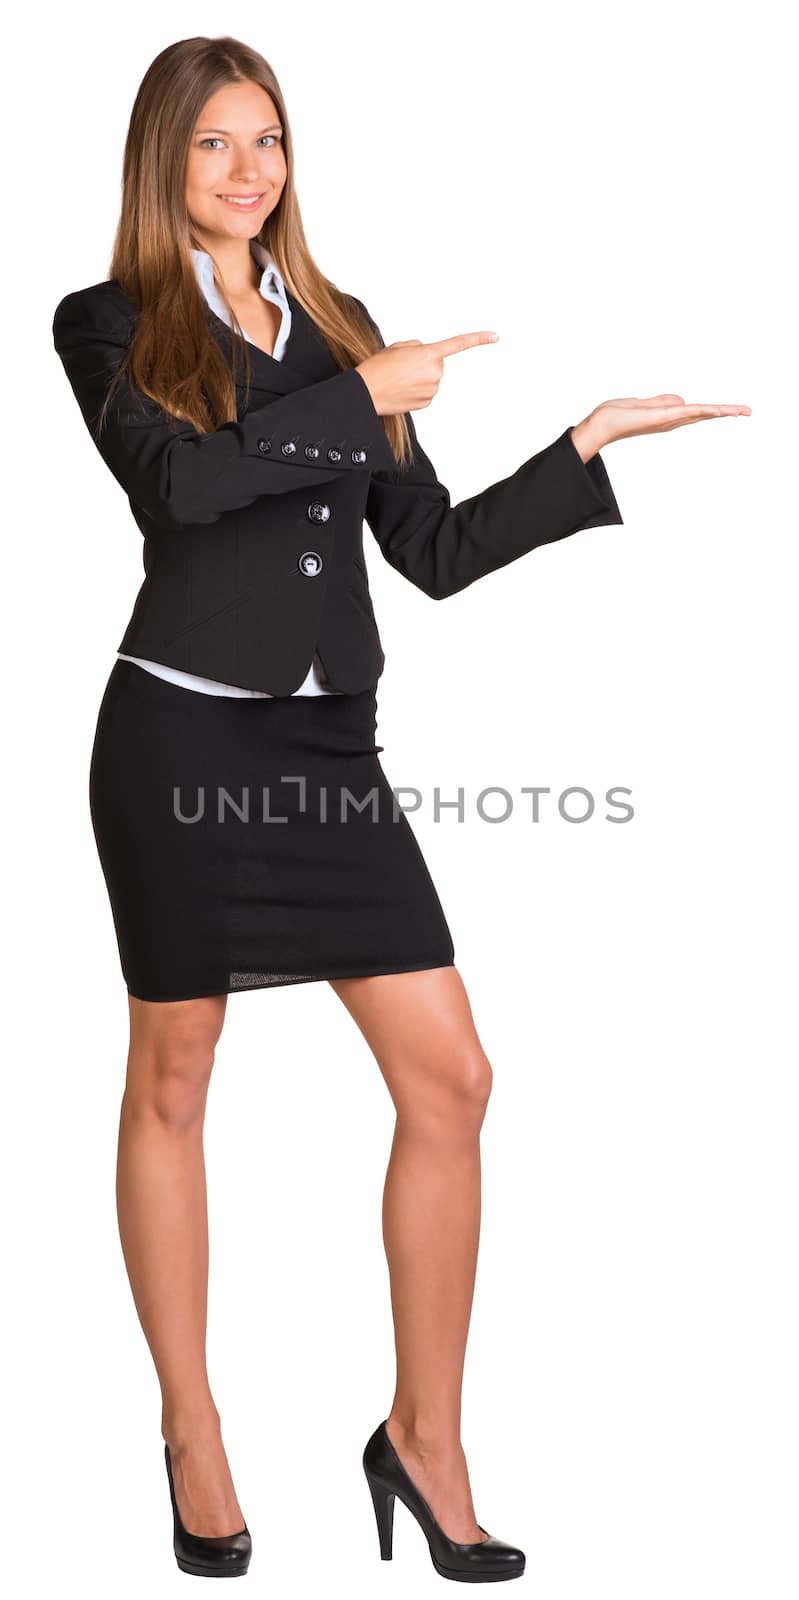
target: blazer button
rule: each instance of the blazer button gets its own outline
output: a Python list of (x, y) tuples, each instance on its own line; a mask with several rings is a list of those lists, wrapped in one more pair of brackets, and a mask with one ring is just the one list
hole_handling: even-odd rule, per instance
[(258, 439), (257, 444), (258, 450), (263, 454), (267, 454), (271, 449), (271, 440), (263, 439)]
[(362, 464), (366, 462), (367, 456), (366, 450), (362, 449), (351, 451), (351, 458), (354, 464)]
[(339, 462), (341, 459), (341, 452), (336, 448), (330, 448), (327, 453), (327, 459), (331, 462)]
[(307, 576), (316, 576), (322, 570), (323, 564), (322, 558), (316, 551), (305, 551), (298, 560), (298, 566), (301, 572)]
[(305, 454), (307, 458), (315, 460), (319, 455), (319, 450), (317, 446), (310, 444), (305, 447)]
[(307, 515), (310, 520), (315, 523), (324, 523), (329, 520), (331, 513), (330, 507), (326, 503), (318, 502), (311, 502), (308, 506), (307, 511)]
[(296, 444), (292, 441), (286, 441), (281, 446), (282, 453), (286, 456), (290, 456), (296, 453)]

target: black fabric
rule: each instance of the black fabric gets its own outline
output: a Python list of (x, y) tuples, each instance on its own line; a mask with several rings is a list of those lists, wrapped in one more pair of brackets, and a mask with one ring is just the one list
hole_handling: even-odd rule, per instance
[[(144, 1000), (168, 1002), (245, 989), (453, 965), (453, 941), (434, 885), (407, 816), (397, 810), (376, 742), (376, 690), (352, 694), (249, 699), (209, 695), (161, 679), (134, 663), (116, 660), (102, 697), (91, 758), (89, 785), (91, 818), (114, 921), (123, 976), (130, 994)], [(199, 821), (182, 821), (202, 810)]]
[[(538, 547), (579, 531), (623, 521), (600, 454), (583, 464), (568, 427), (509, 476), (455, 505), (418, 440), (414, 418), (408, 413), (414, 460), (399, 469), (365, 381), (355, 369), (340, 370), (304, 307), (289, 293), (292, 323), (282, 362), (251, 346), (252, 384), (248, 395), (239, 386), (239, 418), (206, 436), (164, 414), (140, 393), (124, 385), (111, 407), (97, 447), (126, 494), (143, 539), (144, 579), (117, 650), (221, 681), (288, 697), (301, 686), (316, 649), (332, 686), (345, 694), (359, 693), (378, 682), (386, 662), (370, 595), (363, 545), (364, 519), (388, 564), (432, 599), (444, 599)], [(123, 358), (135, 325), (137, 307), (111, 279), (64, 296), (54, 313), (53, 340), (91, 435), (112, 376)], [(230, 331), (209, 309), (209, 329), (228, 351)], [(482, 450), (480, 417), (464, 442), (471, 455)], [(471, 681), (479, 686), (479, 660), (471, 665)], [(381, 345), (381, 331), (359, 300)]]

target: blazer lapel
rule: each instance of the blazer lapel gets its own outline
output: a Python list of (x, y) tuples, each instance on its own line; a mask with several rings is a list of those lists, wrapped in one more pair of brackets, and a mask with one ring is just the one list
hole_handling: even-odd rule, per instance
[[(291, 316), (291, 325), (283, 359), (277, 360), (253, 343), (248, 342), (251, 375), (250, 384), (251, 391), (286, 394), (337, 373), (339, 369), (312, 321), (301, 305), (287, 290)], [(210, 329), (227, 359), (231, 358), (231, 332), (226, 322), (208, 305), (207, 310)], [(237, 385), (240, 392), (244, 391), (244, 375), (240, 361), (238, 365)]]

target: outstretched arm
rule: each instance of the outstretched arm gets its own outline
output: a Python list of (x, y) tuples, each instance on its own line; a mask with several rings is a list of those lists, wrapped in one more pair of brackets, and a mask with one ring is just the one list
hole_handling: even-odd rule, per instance
[[(584, 462), (573, 440), (571, 424), (555, 441), (531, 457), (510, 476), (453, 506), (449, 492), (420, 444), (412, 416), (406, 412), (414, 457), (409, 467), (374, 471), (369, 486), (365, 518), (387, 562), (433, 599), (441, 599), (456, 593), (486, 574), (504, 566), (542, 544), (554, 542), (584, 528), (624, 523), (604, 463), (597, 452)], [(360, 301), (358, 302), (385, 348), (379, 328)]]

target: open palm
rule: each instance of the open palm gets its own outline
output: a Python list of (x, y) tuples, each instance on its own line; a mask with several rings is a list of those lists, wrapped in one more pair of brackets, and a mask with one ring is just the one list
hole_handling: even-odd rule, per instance
[(664, 393), (645, 398), (634, 397), (610, 399), (597, 406), (591, 416), (591, 426), (606, 444), (621, 438), (667, 431), (696, 422), (722, 416), (751, 415), (750, 407), (739, 404), (685, 403), (683, 397), (675, 394)]

